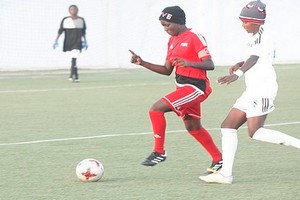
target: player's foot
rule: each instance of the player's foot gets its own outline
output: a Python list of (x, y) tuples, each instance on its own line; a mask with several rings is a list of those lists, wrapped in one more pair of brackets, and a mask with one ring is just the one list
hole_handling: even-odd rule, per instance
[(75, 83), (79, 83), (80, 81), (80, 79), (75, 79), (74, 81)]
[(204, 176), (199, 176), (199, 179), (205, 182), (210, 183), (215, 183), (228, 184), (232, 184), (233, 180), (233, 177), (231, 176), (224, 176), (220, 173), (218, 172), (216, 173), (212, 173), (208, 175)]
[(73, 78), (70, 77), (68, 80), (72, 82), (73, 82)]
[(204, 173), (207, 175), (209, 174), (219, 172), (217, 171), (221, 170), (223, 163), (222, 159), (221, 161), (217, 162), (212, 162), (211, 166), (207, 168), (206, 172)]
[(145, 166), (154, 166), (159, 163), (165, 161), (167, 157), (167, 153), (166, 152), (163, 154), (158, 153), (156, 152), (152, 152), (141, 164)]

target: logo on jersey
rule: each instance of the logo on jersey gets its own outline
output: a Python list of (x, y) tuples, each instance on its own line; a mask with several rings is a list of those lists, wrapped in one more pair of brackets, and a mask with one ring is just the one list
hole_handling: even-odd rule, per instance
[(188, 43), (184, 42), (182, 43), (181, 44), (182, 47), (187, 47), (188, 45)]

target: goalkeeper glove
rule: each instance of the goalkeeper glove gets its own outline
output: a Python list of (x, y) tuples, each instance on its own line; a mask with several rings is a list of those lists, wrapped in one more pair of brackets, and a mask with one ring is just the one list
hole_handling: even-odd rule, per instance
[(53, 45), (53, 49), (55, 49), (59, 46), (57, 41), (55, 41)]
[(88, 50), (86, 49), (88, 49), (88, 45), (86, 41), (83, 41), (82, 44), (82, 49)]

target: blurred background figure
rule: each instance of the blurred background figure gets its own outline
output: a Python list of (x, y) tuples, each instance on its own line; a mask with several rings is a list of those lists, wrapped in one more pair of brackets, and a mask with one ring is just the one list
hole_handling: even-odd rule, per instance
[(84, 18), (78, 16), (78, 7), (75, 5), (71, 5), (70, 4), (69, 9), (70, 16), (66, 17), (63, 18), (61, 22), (60, 27), (58, 31), (58, 34), (53, 45), (54, 50), (58, 47), (58, 39), (64, 31), (65, 35), (63, 46), (63, 51), (66, 52), (66, 57), (68, 61), (71, 61), (71, 65), (70, 74), (69, 80), (73, 82), (80, 82), (79, 75), (78, 76), (77, 58), (82, 49), (87, 49), (88, 47), (86, 37), (86, 24)]

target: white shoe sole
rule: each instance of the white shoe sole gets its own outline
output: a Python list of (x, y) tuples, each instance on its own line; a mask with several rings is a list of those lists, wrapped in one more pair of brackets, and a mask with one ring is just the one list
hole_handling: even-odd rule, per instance
[(228, 184), (232, 184), (233, 180), (233, 177), (232, 176), (228, 177), (226, 177), (219, 173), (214, 173), (204, 176), (199, 176), (198, 178), (203, 181), (209, 183), (213, 183)]

